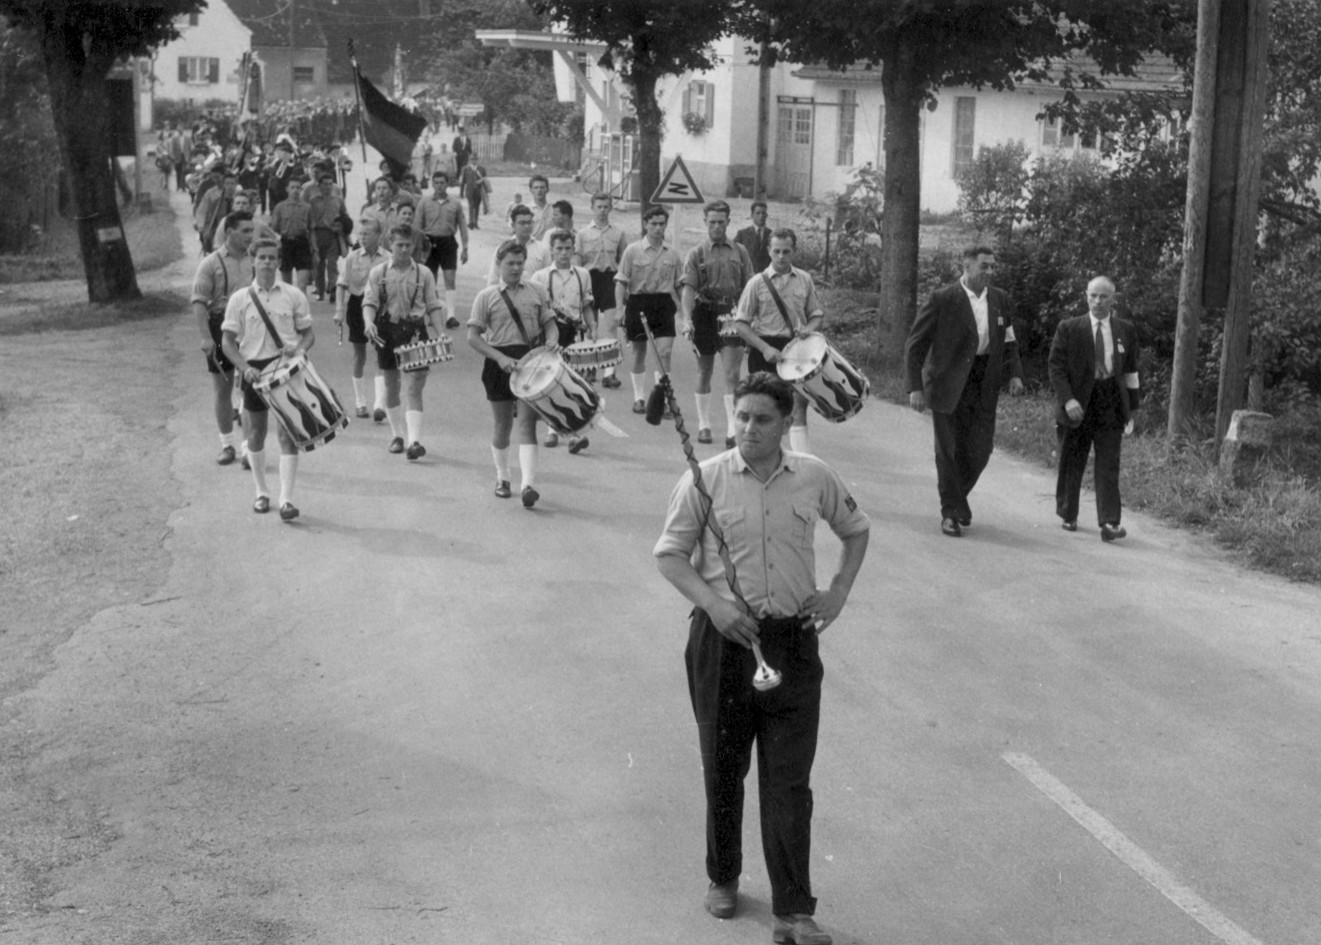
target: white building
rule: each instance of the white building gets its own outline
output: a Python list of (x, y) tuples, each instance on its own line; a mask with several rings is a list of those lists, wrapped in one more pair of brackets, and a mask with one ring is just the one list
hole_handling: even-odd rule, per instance
[[(780, 63), (771, 70), (767, 176), (767, 193), (778, 200), (844, 191), (856, 168), (868, 163), (883, 168), (884, 105), (879, 68), (834, 72), (823, 67)], [(732, 196), (749, 187), (755, 171), (758, 111), (758, 67), (751, 63), (746, 39), (726, 37), (712, 46), (718, 65), (709, 71), (667, 78), (657, 92), (665, 115), (662, 163), (679, 154), (707, 197)], [(1097, 142), (1068, 135), (1038, 117), (1044, 107), (1063, 95), (1051, 84), (1023, 83), (1014, 92), (951, 87), (939, 91), (934, 110), (922, 112), (921, 126), (922, 209), (948, 213), (958, 200), (957, 172), (982, 147), (1020, 140), (1033, 155), (1053, 150), (1076, 152), (1095, 151)], [(620, 134), (622, 120), (631, 113), (616, 76), (598, 64), (606, 46), (552, 33), (484, 31), (477, 34), (487, 44), (556, 51), (557, 89), (563, 101), (573, 101), (573, 82), (585, 91), (585, 150), (589, 156), (628, 150), (631, 140)], [(1108, 79), (1112, 90), (1180, 91), (1182, 78), (1172, 64), (1162, 61), (1147, 66), (1133, 79)]]
[(178, 19), (179, 38), (158, 48), (154, 56), (154, 90), (156, 98), (201, 103), (215, 98), (237, 103), (239, 92), (239, 68), (244, 55), (251, 49), (252, 32), (223, 0), (211, 0), (199, 13), (181, 15)]

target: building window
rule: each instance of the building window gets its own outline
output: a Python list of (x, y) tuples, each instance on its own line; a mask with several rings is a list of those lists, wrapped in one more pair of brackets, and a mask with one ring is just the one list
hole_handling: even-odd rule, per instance
[(220, 82), (219, 69), (219, 59), (204, 57), (180, 57), (178, 61), (178, 79), (181, 84), (216, 84)]
[(315, 83), (315, 69), (311, 66), (293, 66), (293, 81), (296, 83), (303, 83), (310, 84)]
[(813, 109), (809, 108), (796, 108), (793, 132), (793, 140), (795, 144), (804, 145), (812, 145), (812, 121)]
[(684, 94), (683, 111), (685, 115), (695, 115), (701, 117), (707, 129), (713, 127), (714, 119), (714, 83), (700, 80), (694, 80), (689, 82)]
[(856, 124), (857, 100), (856, 90), (846, 89), (840, 91), (839, 115), (836, 162), (837, 166), (852, 166), (854, 162), (854, 148)]
[(199, 19), (200, 17), (198, 13), (191, 13), (188, 17), (188, 25), (191, 27), (195, 27), (199, 25)]
[(971, 167), (974, 160), (975, 122), (975, 98), (962, 96), (955, 99), (953, 135), (953, 147), (952, 164), (953, 176), (957, 177), (965, 169)]
[[(1043, 148), (1055, 148), (1068, 151), (1074, 151), (1078, 140), (1076, 133), (1063, 131), (1059, 117), (1041, 121), (1041, 139)], [(1087, 136), (1084, 141), (1083, 147), (1087, 149), (1095, 149), (1095, 136)]]

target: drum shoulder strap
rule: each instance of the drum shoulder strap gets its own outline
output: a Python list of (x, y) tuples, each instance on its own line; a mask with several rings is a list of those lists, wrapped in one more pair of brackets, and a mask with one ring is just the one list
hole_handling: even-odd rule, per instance
[[(530, 347), (534, 346), (522, 319), (513, 301), (503, 286), (499, 288), (499, 292), (514, 321), (523, 340), (524, 344)], [(540, 334), (538, 334), (538, 340), (540, 340)]]
[(796, 330), (802, 326), (796, 316), (791, 315), (786, 306), (767, 273), (763, 271), (761, 276), (785, 322), (791, 329)]
[(251, 299), (264, 323), (272, 342), (279, 349), (283, 349), (283, 343), (281, 338), (272, 321), (258, 297), (255, 286), (249, 286), (249, 294)]

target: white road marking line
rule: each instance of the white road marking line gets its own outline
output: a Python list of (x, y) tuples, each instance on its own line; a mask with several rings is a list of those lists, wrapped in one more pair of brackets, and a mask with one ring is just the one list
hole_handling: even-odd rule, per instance
[(1213, 907), (1153, 859), (1102, 816), (1088, 806), (1075, 794), (1028, 755), (1013, 752), (1002, 755), (1002, 760), (1019, 772), (1126, 865), (1189, 916), (1227, 945), (1263, 945), (1260, 941)]

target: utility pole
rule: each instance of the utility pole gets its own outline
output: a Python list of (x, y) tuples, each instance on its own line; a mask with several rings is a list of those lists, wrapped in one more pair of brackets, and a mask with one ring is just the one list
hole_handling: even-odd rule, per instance
[(1199, 0), (1183, 260), (1167, 433), (1173, 441), (1189, 435), (1196, 406), (1197, 335), (1203, 315), (1224, 317), (1224, 334), (1216, 428), (1217, 444), (1223, 439), (1233, 412), (1244, 402), (1253, 266), (1261, 172), (1261, 143), (1264, 118), (1270, 2), (1266, 0)]
[(758, 118), (753, 191), (754, 199), (765, 199), (767, 190), (767, 168), (769, 147), (770, 95), (772, 60), (774, 54), (767, 42), (763, 39), (758, 60)]

